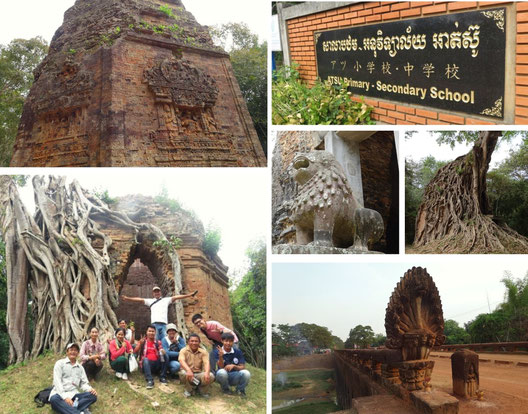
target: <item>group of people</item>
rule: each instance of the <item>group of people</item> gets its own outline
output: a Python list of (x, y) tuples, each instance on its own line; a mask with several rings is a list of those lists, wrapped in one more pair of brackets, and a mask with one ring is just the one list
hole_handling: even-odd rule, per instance
[[(230, 387), (235, 386), (235, 392), (239, 395), (245, 397), (245, 391), (250, 379), (250, 373), (245, 368), (244, 356), (238, 345), (238, 339), (235, 333), (218, 322), (211, 320), (207, 321), (199, 314), (192, 316), (192, 322), (211, 343), (213, 350), (209, 353), (201, 343), (201, 337), (196, 333), (191, 333), (186, 340), (178, 331), (176, 325), (168, 322), (168, 308), (173, 302), (196, 295), (197, 291), (187, 295), (178, 295), (170, 297), (162, 297), (160, 288), (156, 285), (153, 289), (153, 298), (147, 299), (122, 296), (122, 300), (147, 305), (151, 311), (151, 324), (147, 328), (144, 336), (136, 340), (133, 326), (128, 327), (125, 320), (119, 321), (119, 326), (115, 331), (115, 337), (108, 344), (109, 363), (117, 378), (128, 380), (131, 358), (136, 358), (146, 381), (146, 388), (151, 390), (154, 386), (153, 374), (158, 374), (160, 383), (167, 384), (170, 377), (184, 385), (183, 396), (188, 397), (196, 393), (208, 398), (210, 385), (216, 380), (220, 385), (223, 393), (229, 395), (234, 394)], [(101, 370), (107, 355), (105, 348), (99, 340), (99, 331), (95, 327), (90, 330), (90, 338), (81, 345), (70, 343), (66, 348), (66, 358), (57, 361), (54, 368), (53, 385), (49, 401), (56, 412), (63, 414), (91, 414), (89, 408), (97, 399), (97, 393), (90, 383)]]

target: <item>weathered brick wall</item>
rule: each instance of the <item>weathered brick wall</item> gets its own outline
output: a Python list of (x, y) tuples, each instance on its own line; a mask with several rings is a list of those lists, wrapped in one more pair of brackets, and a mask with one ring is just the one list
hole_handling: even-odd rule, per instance
[[(156, 285), (156, 281), (147, 266), (143, 265), (139, 259), (135, 259), (137, 260), (129, 267), (128, 274), (120, 294), (131, 297), (152, 298), (152, 288)], [(150, 312), (146, 306), (139, 306), (135, 303), (125, 302), (121, 302), (116, 310), (116, 316), (120, 319), (125, 319), (129, 322), (134, 320), (136, 331), (136, 339), (146, 332), (146, 327), (151, 323)]]
[(393, 132), (380, 131), (361, 143), (359, 147), (361, 160), (361, 172), (365, 207), (378, 211), (383, 217), (386, 230), (381, 240), (374, 245), (372, 249), (397, 254), (399, 242), (398, 207), (399, 202), (398, 177), (398, 165)]
[(218, 260), (212, 259), (206, 256), (201, 247), (201, 242), (193, 237), (183, 236), (183, 247), (178, 250), (184, 268), (183, 275), (183, 280), (189, 292), (198, 290), (195, 300), (189, 301), (185, 309), (184, 316), (186, 325), (194, 332), (199, 333), (203, 341), (208, 342), (198, 329), (194, 327), (191, 320), (193, 315), (199, 313), (205, 318), (215, 320), (230, 328), (233, 327), (228, 290), (227, 268)]
[[(184, 315), (177, 315), (173, 305), (169, 309), (169, 318), (173, 323), (177, 317), (181, 324), (186, 326), (189, 332), (197, 331), (191, 322), (192, 314), (201, 313), (207, 318), (215, 319), (230, 327), (232, 326), (228, 288), (227, 268), (218, 257), (212, 258), (205, 255), (202, 248), (204, 234), (202, 223), (185, 211), (173, 211), (156, 203), (150, 197), (138, 196), (130, 196), (119, 199), (114, 208), (127, 212), (135, 222), (150, 223), (161, 229), (167, 238), (173, 235), (182, 239), (182, 244), (178, 251), (181, 268), (182, 293), (188, 293), (199, 290), (197, 296), (182, 300)], [(143, 232), (136, 234), (128, 228), (110, 223), (101, 218), (98, 222), (100, 229), (113, 240), (108, 252), (110, 259), (110, 270), (118, 291), (128, 296), (151, 297), (153, 284), (160, 286), (164, 297), (175, 293), (174, 270), (162, 248), (153, 247), (153, 241), (144, 237)], [(136, 310), (129, 314), (126, 306), (118, 309), (118, 317), (134, 320), (138, 319)], [(150, 313), (148, 307), (133, 305), (149, 317)], [(141, 261), (141, 266), (136, 263), (137, 258)]]
[[(292, 63), (297, 61), (302, 78), (310, 82), (315, 82), (317, 75), (314, 40), (314, 31), (353, 26), (359, 26), (385, 22), (467, 11), (507, 5), (511, 5), (516, 10), (515, 69), (515, 116), (514, 120), (516, 124), (528, 124), (528, 3), (500, 2), (495, 1), (483, 2), (462, 1), (458, 2), (401, 2), (367, 2), (361, 3), (291, 19), (287, 21), (288, 38)], [(496, 124), (491, 120), (477, 119), (468, 115), (447, 113), (441, 110), (416, 108), (414, 106), (376, 98), (366, 97), (363, 101), (374, 108), (372, 118), (388, 124), (412, 125), (417, 124), (421, 125), (432, 124), (439, 125), (448, 124), (489, 125)], [(352, 99), (360, 101), (360, 96)]]
[[(25, 103), (10, 166), (24, 167), (89, 166), (188, 166), (199, 167), (222, 166), (266, 166), (266, 159), (231, 66), (228, 54), (213, 45), (207, 28), (198, 24), (190, 13), (186, 12), (179, 2), (170, 1), (126, 0), (109, 2), (105, 0), (78, 0), (65, 14), (64, 22), (51, 42), (49, 54), (36, 71), (35, 82)], [(160, 3), (173, 9), (173, 18), (158, 9)]]

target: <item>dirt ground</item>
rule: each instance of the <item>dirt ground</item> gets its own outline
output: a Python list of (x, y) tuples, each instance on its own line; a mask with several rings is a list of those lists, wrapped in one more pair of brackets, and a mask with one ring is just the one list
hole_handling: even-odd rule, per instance
[[(482, 362), (482, 360), (488, 360), (493, 361), (497, 360), (502, 361), (511, 361), (515, 363), (520, 362), (524, 363), (528, 363), (528, 353), (502, 353), (482, 352), (478, 351), (480, 361), (481, 359), (481, 364), (487, 363), (489, 362)], [(430, 353), (431, 357), (436, 356), (441, 356), (445, 358), (450, 358), (452, 352), (443, 352), (435, 351)]]
[[(508, 413), (523, 414), (528, 414), (528, 367), (496, 364), (492, 362), (481, 362), (479, 366), (480, 374), (480, 389), (484, 391), (484, 397), (482, 401), (460, 399), (460, 414), (504, 414)], [(435, 361), (435, 365), (432, 376), (432, 382), (433, 388), (439, 389), (448, 393), (452, 394), (451, 362), (449, 358), (437, 358), (438, 353), (434, 353), (431, 359)], [(494, 360), (510, 360), (520, 362), (528, 362), (528, 355), (520, 355), (490, 354), (482, 353), (479, 358)], [(450, 355), (448, 352), (443, 355)]]
[[(528, 355), (512, 354), (503, 354), (481, 353), (480, 358), (491, 362), (480, 362), (480, 388), (484, 393), (483, 401), (460, 399), (459, 414), (528, 414), (528, 367), (514, 365), (518, 362), (528, 363)], [(333, 355), (308, 355), (299, 357), (281, 359), (273, 362), (273, 372), (292, 370), (299, 370), (323, 368), (329, 369), (333, 368)], [(450, 352), (443, 353), (435, 352), (430, 355), (435, 362), (432, 378), (433, 388), (452, 394), (452, 382)], [(512, 365), (495, 364), (494, 360), (505, 361), (513, 361)]]

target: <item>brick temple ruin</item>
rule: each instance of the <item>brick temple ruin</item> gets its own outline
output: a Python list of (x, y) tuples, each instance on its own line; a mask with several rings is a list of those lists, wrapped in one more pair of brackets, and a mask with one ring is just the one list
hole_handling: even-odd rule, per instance
[(47, 56), (35, 72), (35, 82), (26, 101), (15, 143), (11, 166), (21, 167), (136, 166), (249, 167), (266, 166), (266, 159), (232, 69), (228, 53), (213, 45), (206, 26), (198, 24), (191, 13), (186, 11), (181, 0), (79, 0), (65, 13), (63, 25), (56, 31)]
[[(124, 211), (133, 221), (152, 224), (159, 228), (168, 239), (172, 236), (182, 239), (181, 247), (177, 250), (181, 267), (174, 270), (171, 262), (160, 248), (153, 245), (155, 240), (143, 236), (141, 231), (137, 236), (125, 226), (113, 224), (101, 217), (97, 222), (101, 230), (113, 240), (109, 253), (115, 283), (118, 291), (128, 296), (152, 297), (152, 286), (161, 286), (163, 296), (170, 296), (179, 290), (175, 288), (175, 283), (182, 286), (182, 292), (198, 291), (197, 296), (183, 300), (183, 314), (177, 314), (175, 305), (169, 306), (169, 319), (184, 331), (195, 332), (191, 319), (195, 313), (201, 313), (206, 318), (217, 320), (226, 325), (232, 327), (232, 319), (229, 302), (227, 268), (217, 256), (211, 257), (204, 253), (202, 244), (205, 232), (202, 223), (192, 215), (184, 210), (172, 210), (157, 203), (150, 197), (137, 195), (119, 199), (112, 209)], [(134, 321), (137, 329), (137, 339), (150, 322), (150, 313), (147, 307), (121, 302), (116, 311), (116, 317)]]

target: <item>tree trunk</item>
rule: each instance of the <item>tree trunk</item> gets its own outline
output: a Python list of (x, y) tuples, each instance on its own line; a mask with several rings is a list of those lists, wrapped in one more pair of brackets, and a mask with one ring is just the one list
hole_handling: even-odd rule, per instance
[(19, 235), (16, 231), (17, 214), (22, 215), (24, 214), (15, 183), (9, 176), (0, 176), (0, 202), (2, 207), (0, 211), (0, 229), (5, 243), (8, 303), (7, 308), (7, 327), (9, 335), (10, 347), (8, 364), (20, 362), (26, 358), (29, 344), (29, 333), (27, 327), (28, 262), (24, 251), (21, 247)]
[[(95, 218), (101, 218), (131, 231), (137, 236), (140, 231), (154, 240), (165, 239), (164, 234), (154, 225), (134, 222), (124, 213), (111, 210), (95, 196), (86, 193), (75, 180), (68, 188), (64, 178), (34, 176), (33, 181), (36, 209), (33, 218), (27, 211), (21, 201), (15, 184), (9, 176), (0, 176), (0, 229), (6, 245), (6, 256), (8, 308), (7, 313), (10, 342), (10, 363), (19, 362), (29, 357), (29, 342), (27, 308), (29, 285), (32, 302), (31, 308), (34, 325), (34, 337), (31, 347), (32, 358), (48, 348), (61, 353), (69, 342), (79, 342), (87, 338), (89, 330), (95, 325), (103, 335), (107, 332), (111, 335), (117, 326), (117, 320), (114, 310), (118, 305), (118, 295), (113, 277), (110, 271), (110, 259), (108, 253), (112, 240), (99, 229)], [(165, 252), (175, 274), (175, 289), (181, 290), (180, 265), (176, 251), (170, 250)], [(183, 314), (181, 302), (177, 310)], [(178, 326), (185, 333), (185, 327)]]
[(528, 253), (528, 239), (520, 235), (506, 225), (494, 222), (486, 191), (486, 176), (491, 158), (501, 132), (496, 131), (479, 132), (479, 137), (471, 151), (441, 168), (428, 185), (417, 215), (414, 245), (416, 253)]

